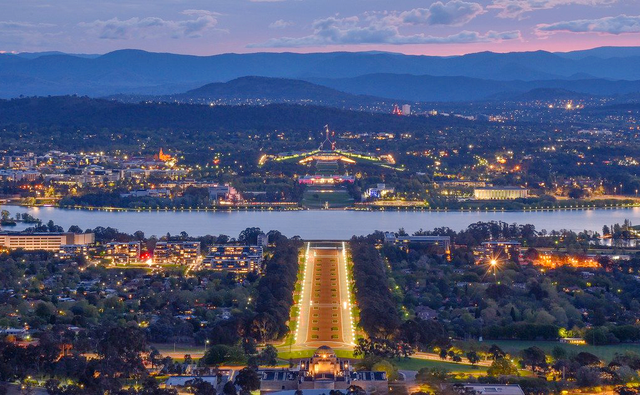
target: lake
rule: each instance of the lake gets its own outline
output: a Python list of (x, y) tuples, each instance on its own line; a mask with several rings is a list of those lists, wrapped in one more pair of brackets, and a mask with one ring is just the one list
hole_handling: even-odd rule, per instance
[[(177, 234), (184, 231), (193, 236), (225, 234), (234, 237), (247, 227), (258, 227), (265, 231), (278, 230), (286, 236), (298, 235), (306, 239), (346, 239), (354, 235), (366, 235), (376, 230), (395, 231), (402, 227), (410, 233), (420, 229), (428, 230), (444, 226), (456, 230), (465, 229), (469, 224), (481, 221), (499, 221), (522, 224), (534, 224), (537, 230), (546, 229), (547, 231), (565, 229), (577, 231), (590, 230), (601, 232), (602, 226), (621, 223), (627, 218), (634, 224), (640, 223), (640, 208), (542, 211), (532, 212), (446, 212), (398, 211), (345, 211), (323, 210), (285, 211), (179, 212), (118, 212), (71, 210), (52, 207), (29, 208), (14, 206), (0, 206), (12, 214), (27, 212), (45, 222), (51, 220), (66, 229), (73, 225), (79, 225), (82, 229), (111, 226), (129, 234), (141, 229), (147, 236), (154, 235)], [(24, 230), (22, 225), (4, 230)]]

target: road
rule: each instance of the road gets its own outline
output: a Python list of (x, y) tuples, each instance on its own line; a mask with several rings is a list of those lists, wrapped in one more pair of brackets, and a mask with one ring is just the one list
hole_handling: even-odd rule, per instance
[(345, 244), (337, 242), (327, 243), (307, 243), (305, 255), (305, 265), (303, 272), (300, 306), (295, 342), (296, 347), (316, 348), (322, 345), (327, 345), (334, 348), (349, 349), (354, 346), (354, 333), (348, 272), (346, 264), (346, 257)]

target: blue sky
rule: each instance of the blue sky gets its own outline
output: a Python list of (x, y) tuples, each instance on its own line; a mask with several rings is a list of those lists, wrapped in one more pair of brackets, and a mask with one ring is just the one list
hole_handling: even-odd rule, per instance
[(568, 51), (607, 45), (640, 45), (640, 0), (395, 0), (110, 0), (104, 1), (82, 0), (0, 0), (0, 51), (12, 52), (60, 51), (72, 53), (104, 53), (118, 49), (133, 48), (151, 51), (204, 55), (232, 52), (286, 51), (305, 52), (332, 51), (383, 51), (433, 55), (451, 55), (489, 50), (498, 52), (539, 50)]

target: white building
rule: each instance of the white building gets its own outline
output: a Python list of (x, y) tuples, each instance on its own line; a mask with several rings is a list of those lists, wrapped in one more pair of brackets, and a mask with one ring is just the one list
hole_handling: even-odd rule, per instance
[(408, 116), (406, 115), (411, 115), (411, 105), (407, 104), (403, 104), (402, 107), (402, 115)]
[(474, 198), (478, 200), (510, 200), (528, 197), (528, 191), (526, 188), (511, 186), (503, 186), (499, 187), (483, 187), (474, 189)]
[(0, 233), (0, 246), (11, 250), (15, 249), (34, 250), (45, 250), (58, 252), (63, 245), (86, 245), (95, 243), (95, 235), (92, 233), (82, 233), (78, 234), (66, 232), (62, 233), (57, 233), (53, 232), (49, 233), (44, 232), (40, 233), (8, 232)]

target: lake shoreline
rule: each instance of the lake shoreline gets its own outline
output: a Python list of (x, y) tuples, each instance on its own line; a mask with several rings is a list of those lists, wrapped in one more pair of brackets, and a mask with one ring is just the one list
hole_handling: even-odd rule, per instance
[(478, 208), (474, 209), (456, 208), (439, 208), (408, 206), (359, 206), (323, 209), (294, 206), (229, 206), (198, 208), (135, 208), (80, 206), (24, 205), (10, 203), (0, 204), (0, 206), (9, 207), (18, 207), (30, 209), (35, 208), (47, 208), (51, 207), (62, 210), (76, 211), (129, 212), (250, 212), (257, 211), (261, 212), (268, 211), (276, 212), (285, 211), (314, 211), (321, 212), (330, 211), (337, 212), (348, 211), (371, 212), (433, 212), (470, 213), (529, 212), (578, 211), (589, 210), (612, 210), (636, 208), (640, 207), (640, 203), (627, 204), (591, 205), (580, 205), (565, 207), (526, 207), (518, 209), (508, 208)]

